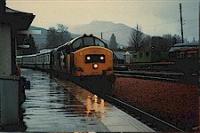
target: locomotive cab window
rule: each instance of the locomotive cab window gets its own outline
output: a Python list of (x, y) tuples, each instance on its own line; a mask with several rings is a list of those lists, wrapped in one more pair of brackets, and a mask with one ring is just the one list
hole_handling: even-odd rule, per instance
[(72, 51), (75, 50), (86, 47), (91, 46), (97, 46), (106, 47), (107, 49), (107, 46), (104, 42), (99, 39), (95, 37), (91, 37), (87, 36), (89, 37), (83, 37), (79, 38), (72, 43)]
[(78, 49), (81, 45), (82, 47), (83, 43), (82, 39), (80, 39), (76, 40), (74, 43), (73, 41), (72, 48), (74, 49)]
[(92, 37), (85, 37), (83, 38), (84, 44), (84, 46), (94, 46), (95, 44), (94, 38)]
[(96, 38), (95, 39), (95, 43), (97, 46), (106, 47), (107, 47), (105, 43), (100, 40)]

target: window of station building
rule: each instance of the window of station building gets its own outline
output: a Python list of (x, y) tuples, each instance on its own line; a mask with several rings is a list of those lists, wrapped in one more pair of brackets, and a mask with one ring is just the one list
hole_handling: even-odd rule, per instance
[(190, 50), (192, 51), (187, 51), (187, 55), (190, 55), (191, 58), (197, 58), (198, 56), (198, 51), (196, 50)]

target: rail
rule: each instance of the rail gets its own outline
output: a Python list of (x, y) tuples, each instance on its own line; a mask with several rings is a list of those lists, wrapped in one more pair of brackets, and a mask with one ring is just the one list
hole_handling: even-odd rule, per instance
[(135, 70), (133, 71), (114, 71), (115, 76), (118, 77), (127, 77), (140, 78), (154, 80), (159, 80), (170, 81), (177, 82), (190, 83), (195, 84), (196, 82), (196, 76), (195, 74), (189, 75), (184, 74), (184, 73), (168, 72), (160, 72), (144, 71)]
[(133, 115), (139, 120), (143, 122), (145, 124), (153, 128), (154, 130), (159, 131), (175, 131), (184, 132), (183, 130), (169, 123), (154, 116), (135, 107), (118, 99), (108, 95), (106, 95), (105, 98), (105, 100), (107, 100), (112, 103), (113, 103), (121, 108), (125, 109), (127, 111)]

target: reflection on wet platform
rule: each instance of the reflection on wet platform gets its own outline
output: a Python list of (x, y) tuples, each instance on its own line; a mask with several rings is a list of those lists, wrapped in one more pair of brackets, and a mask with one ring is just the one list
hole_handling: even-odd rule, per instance
[[(133, 118), (127, 114), (95, 95), (71, 82), (65, 80), (51, 79), (48, 74), (41, 72), (25, 69), (22, 70), (24, 76), (28, 78), (31, 82), (31, 89), (26, 91), (26, 96), (27, 98), (23, 106), (25, 110), (24, 114), (24, 122), (27, 128), (26, 131), (58, 132), (67, 131), (71, 132), (78, 131), (84, 132), (89, 131), (101, 132), (116, 131), (154, 131), (150, 129), (150, 128), (143, 124), (138, 122)], [(137, 129), (139, 124), (142, 128)]]
[[(86, 98), (85, 103), (80, 102), (80, 99), (78, 99), (74, 96), (75, 90), (72, 94), (68, 89), (66, 89), (62, 86), (58, 85), (55, 80), (49, 78), (48, 74), (44, 73), (25, 69), (22, 74), (27, 77), (31, 82), (31, 90), (26, 90), (26, 94), (27, 98), (23, 106), (25, 109), (24, 117), (24, 121), (27, 127), (27, 131), (108, 131), (106, 127), (102, 123), (96, 119), (94, 114), (97, 113), (99, 118), (104, 112), (104, 101), (91, 94)], [(68, 88), (73, 89), (73, 87), (77, 87), (74, 84), (67, 81)], [(78, 93), (77, 96), (81, 96)]]

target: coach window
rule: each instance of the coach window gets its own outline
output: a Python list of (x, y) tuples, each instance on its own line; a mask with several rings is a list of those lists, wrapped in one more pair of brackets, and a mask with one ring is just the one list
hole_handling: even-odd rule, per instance
[(99, 39), (95, 39), (95, 44), (98, 46), (106, 47), (104, 43), (100, 40)]
[(47, 62), (49, 62), (49, 54), (47, 57)]

